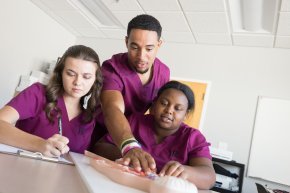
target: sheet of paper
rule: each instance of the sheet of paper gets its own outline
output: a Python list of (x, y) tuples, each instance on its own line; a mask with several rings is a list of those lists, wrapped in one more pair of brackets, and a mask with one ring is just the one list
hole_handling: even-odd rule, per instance
[[(36, 158), (36, 156), (33, 156), (37, 153), (33, 152), (32, 152), (11, 146), (3, 144), (0, 144), (0, 154), (1, 152), (3, 153), (10, 154), (19, 155), (19, 151), (21, 152), (25, 152), (26, 157)], [(54, 157), (57, 158), (54, 162), (58, 162), (68, 164), (73, 164), (73, 162), (72, 162), (65, 158), (66, 157), (60, 156), (62, 157)], [(45, 156), (41, 155), (42, 159), (47, 161), (51, 161), (53, 160)], [(40, 154), (39, 152), (38, 154)]]
[(20, 148), (15, 148), (15, 147), (3, 144), (0, 143), (0, 152), (12, 154), (17, 154), (17, 153), (19, 149)]

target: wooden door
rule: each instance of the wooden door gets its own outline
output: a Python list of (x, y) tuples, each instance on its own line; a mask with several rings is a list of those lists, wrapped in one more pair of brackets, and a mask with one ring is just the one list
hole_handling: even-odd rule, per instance
[(173, 78), (172, 80), (176, 80), (183, 83), (187, 85), (193, 90), (195, 98), (195, 107), (194, 111), (190, 114), (188, 116), (186, 120), (185, 119), (185, 123), (194, 128), (198, 129), (202, 129), (202, 124), (205, 112), (206, 102), (207, 104), (207, 99), (209, 92), (209, 84), (211, 83), (204, 81), (190, 80), (186, 80), (177, 78)]

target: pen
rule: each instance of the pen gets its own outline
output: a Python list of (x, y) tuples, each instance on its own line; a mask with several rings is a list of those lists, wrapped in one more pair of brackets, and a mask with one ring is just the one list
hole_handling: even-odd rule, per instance
[[(63, 136), (62, 135), (62, 122), (61, 117), (58, 117), (58, 123), (59, 135)], [(62, 157), (62, 155), (59, 156)]]
[(60, 116), (58, 119), (58, 124), (59, 134), (62, 135), (62, 121)]

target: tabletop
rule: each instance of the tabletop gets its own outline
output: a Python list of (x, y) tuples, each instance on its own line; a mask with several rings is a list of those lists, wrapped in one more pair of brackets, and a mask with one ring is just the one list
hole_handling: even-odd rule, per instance
[[(116, 192), (121, 193), (145, 193), (142, 191), (125, 186), (112, 181), (108, 178), (90, 166), (86, 156), (82, 154), (70, 153), (70, 155), (75, 163), (75, 165), (68, 165), (44, 161), (0, 153), (0, 193), (43, 193), (95, 193), (99, 192), (114, 193)], [(214, 193), (214, 191), (206, 190), (199, 190), (199, 193)]]
[(4, 154), (0, 153), (0, 193), (42, 193), (63, 193), (67, 192), (72, 193), (87, 193), (89, 192), (82, 180), (75, 166), (56, 163), (44, 161), (12, 155)]

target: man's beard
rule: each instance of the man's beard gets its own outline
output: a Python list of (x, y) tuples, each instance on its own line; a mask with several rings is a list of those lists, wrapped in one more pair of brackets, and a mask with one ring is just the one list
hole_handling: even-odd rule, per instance
[(140, 71), (135, 68), (135, 71), (140, 74), (144, 74), (148, 72), (149, 70), (149, 68), (145, 69), (147, 70), (141, 71)]

